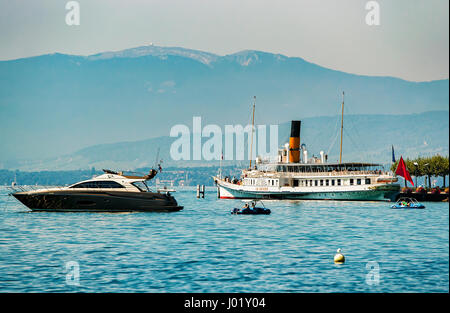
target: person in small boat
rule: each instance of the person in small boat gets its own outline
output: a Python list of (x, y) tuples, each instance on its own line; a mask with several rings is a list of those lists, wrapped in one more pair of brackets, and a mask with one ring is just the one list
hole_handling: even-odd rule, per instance
[(251, 208), (252, 210), (256, 210), (256, 203), (253, 201), (251, 204)]
[(243, 209), (248, 209), (249, 207), (248, 203), (245, 203), (242, 209), (245, 210)]

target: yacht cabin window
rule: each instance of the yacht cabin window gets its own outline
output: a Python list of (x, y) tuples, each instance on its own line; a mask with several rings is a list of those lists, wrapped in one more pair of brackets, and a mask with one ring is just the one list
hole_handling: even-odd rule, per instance
[(87, 181), (89, 182), (85, 182), (74, 185), (69, 188), (101, 188), (105, 189), (112, 188), (125, 188), (125, 187), (118, 183), (114, 181)]
[(114, 181), (96, 181), (92, 180), (94, 181), (90, 181), (82, 183), (77, 184), (70, 187), (71, 188), (100, 188), (125, 188), (125, 187), (118, 183)]

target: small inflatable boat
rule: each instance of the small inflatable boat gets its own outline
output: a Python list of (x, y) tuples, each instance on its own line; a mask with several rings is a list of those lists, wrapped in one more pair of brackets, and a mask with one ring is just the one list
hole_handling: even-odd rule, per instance
[(271, 210), (264, 207), (263, 203), (260, 200), (259, 203), (263, 206), (261, 207), (256, 207), (256, 202), (251, 202), (249, 205), (248, 203), (244, 206), (245, 207), (240, 209), (238, 208), (234, 208), (231, 212), (231, 214), (244, 214), (253, 215), (262, 214), (267, 215), (271, 213)]
[(395, 204), (391, 206), (391, 208), (396, 209), (424, 209), (425, 207), (423, 204), (419, 203), (416, 199), (412, 198), (400, 198)]

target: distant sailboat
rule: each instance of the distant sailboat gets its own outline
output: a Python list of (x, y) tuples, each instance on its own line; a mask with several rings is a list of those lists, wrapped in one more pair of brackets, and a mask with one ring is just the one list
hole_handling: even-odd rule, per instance
[(13, 187), (17, 185), (17, 176), (15, 172), (14, 180), (11, 184), (12, 188)]

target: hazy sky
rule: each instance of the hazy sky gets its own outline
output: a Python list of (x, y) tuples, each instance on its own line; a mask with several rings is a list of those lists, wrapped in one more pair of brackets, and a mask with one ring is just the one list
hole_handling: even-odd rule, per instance
[(380, 7), (380, 26), (370, 26), (366, 24), (366, 0), (160, 0), (78, 0), (80, 7), (80, 26), (66, 26), (66, 0), (0, 0), (0, 60), (5, 60), (56, 52), (86, 55), (109, 50), (119, 50), (153, 43), (160, 46), (178, 46), (211, 52), (223, 55), (247, 49), (258, 50), (299, 57), (326, 67), (358, 74), (392, 76), (419, 81), (448, 78), (449, 58), (449, 0), (378, 0)]

